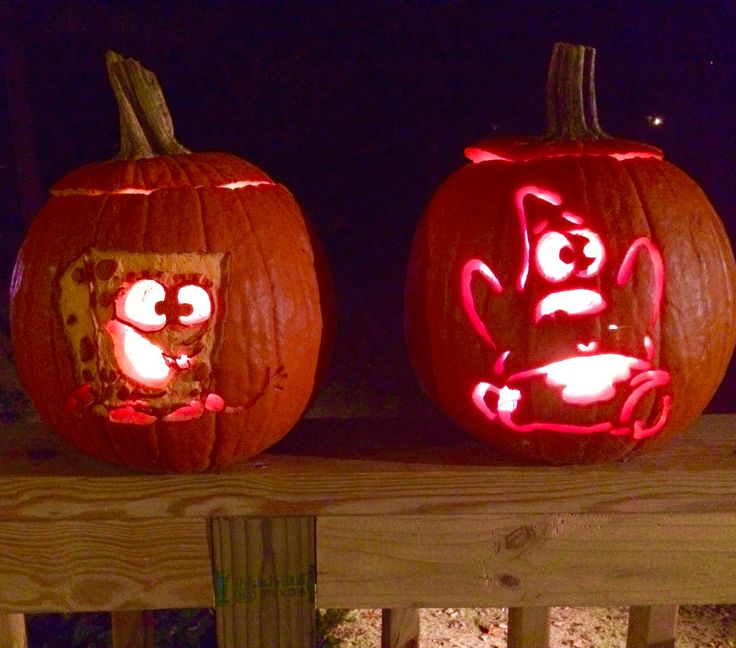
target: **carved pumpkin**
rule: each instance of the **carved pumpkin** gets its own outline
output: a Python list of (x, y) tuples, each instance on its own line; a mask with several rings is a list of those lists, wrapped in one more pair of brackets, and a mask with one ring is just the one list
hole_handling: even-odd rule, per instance
[(80, 450), (107, 461), (147, 470), (194, 471), (219, 468), (255, 455), (281, 438), (299, 419), (313, 395), (323, 358), (324, 306), (310, 233), (300, 208), (288, 190), (248, 162), (224, 153), (191, 153), (175, 140), (168, 110), (156, 78), (136, 62), (108, 52), (108, 71), (121, 111), (121, 151), (115, 160), (83, 167), (62, 179), (52, 190), (52, 197), (32, 224), (17, 258), (11, 291), (12, 336), (19, 375), (44, 421)]
[(593, 49), (560, 44), (554, 50), (548, 78), (548, 134), (542, 138), (488, 140), (465, 150), (471, 162), (448, 178), (433, 197), (415, 235), (406, 288), (406, 333), (412, 362), (426, 391), (461, 427), (496, 447), (524, 457), (555, 463), (589, 463), (616, 459), (643, 448), (661, 445), (697, 417), (712, 397), (724, 375), (736, 341), (736, 269), (730, 244), (720, 220), (698, 185), (653, 147), (608, 137), (599, 128), (592, 83)]

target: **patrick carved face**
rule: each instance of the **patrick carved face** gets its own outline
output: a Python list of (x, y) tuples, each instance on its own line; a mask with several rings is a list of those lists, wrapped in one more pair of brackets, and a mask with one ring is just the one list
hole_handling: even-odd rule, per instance
[[(609, 261), (605, 242), (583, 216), (566, 210), (561, 195), (538, 187), (524, 186), (516, 192), (515, 199), (521, 237), (521, 262), (513, 287), (503, 285), (487, 260), (475, 258), (464, 263), (461, 275), (462, 302), (470, 322), (492, 354), (494, 376), (476, 384), (470, 396), (474, 405), (487, 419), (499, 422), (518, 433), (541, 430), (583, 434), (602, 432), (620, 435), (630, 434), (637, 439), (653, 435), (664, 427), (669, 415), (671, 397), (660, 389), (670, 381), (668, 372), (655, 366), (655, 345), (650, 331), (644, 335), (634, 353), (619, 348), (599, 332), (617, 331), (629, 323), (611, 320), (613, 296), (602, 292), (598, 276)], [(479, 279), (485, 282), (493, 295), (499, 296), (509, 289), (521, 294), (532, 289), (534, 297), (533, 310), (529, 313), (530, 327), (564, 327), (580, 337), (571, 340), (565, 356), (535, 366), (507, 369), (515, 350), (500, 348), (493, 334), (493, 323), (476, 306), (473, 284)], [(653, 277), (650, 299), (650, 330), (657, 322), (664, 286), (664, 273), (661, 255), (650, 239), (641, 237), (633, 241), (621, 260), (615, 278), (617, 289), (627, 289), (635, 264), (645, 257)], [(615, 402), (617, 415), (583, 425), (536, 419), (527, 405), (532, 391), (540, 389), (555, 394), (561, 408), (582, 409)], [(654, 417), (638, 418), (637, 406), (644, 397), (653, 394), (658, 398), (659, 407)], [(529, 217), (529, 200), (546, 206), (542, 216)], [(571, 322), (581, 322), (588, 318), (599, 318), (600, 325), (587, 328), (570, 326)], [(576, 331), (598, 331), (584, 336)]]
[(92, 404), (113, 420), (142, 423), (157, 418), (191, 418), (200, 414), (205, 406), (215, 410), (221, 404), (211, 390), (211, 369), (217, 349), (217, 320), (224, 307), (221, 296), (226, 255), (209, 253), (156, 254), (121, 252), (101, 252), (92, 248), (70, 265), (62, 277), (60, 305), (66, 333), (74, 354), (80, 388), (70, 396), (70, 408)]
[[(535, 325), (544, 318), (562, 312), (570, 316), (591, 315), (603, 311), (607, 304), (602, 294), (592, 286), (591, 280), (598, 276), (606, 259), (606, 252), (600, 235), (588, 227), (582, 217), (565, 210), (560, 209), (552, 211), (553, 217), (543, 219), (536, 223), (522, 223), (526, 230), (524, 241), (531, 254), (533, 265), (532, 279), (549, 284), (545, 296), (536, 303), (534, 314)], [(529, 195), (558, 207), (561, 201), (557, 195), (537, 190), (523, 195), (517, 199), (520, 213), (524, 214), (524, 202)], [(520, 290), (524, 289), (529, 273), (527, 259), (526, 274), (520, 284)]]

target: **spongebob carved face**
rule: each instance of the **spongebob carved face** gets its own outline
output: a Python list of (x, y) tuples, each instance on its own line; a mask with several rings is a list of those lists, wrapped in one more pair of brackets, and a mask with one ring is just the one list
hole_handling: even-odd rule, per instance
[(218, 410), (224, 406), (222, 399), (211, 390), (212, 363), (218, 351), (218, 323), (225, 306), (223, 297), (226, 280), (228, 255), (223, 253), (184, 253), (162, 254), (101, 251), (89, 248), (65, 270), (60, 282), (60, 308), (76, 367), (79, 388), (68, 397), (67, 408), (73, 411), (93, 407), (112, 421), (145, 424), (160, 418), (173, 421), (197, 418), (205, 409)]

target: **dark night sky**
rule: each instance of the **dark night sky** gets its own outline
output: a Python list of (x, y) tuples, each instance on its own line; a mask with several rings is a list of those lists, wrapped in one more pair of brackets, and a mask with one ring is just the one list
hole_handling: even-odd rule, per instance
[[(290, 188), (316, 226), (335, 270), (340, 318), (335, 361), (318, 412), (362, 415), (370, 411), (388, 413), (426, 407), (404, 357), (401, 324), (401, 292), (412, 233), (429, 197), (444, 177), (464, 163), (463, 147), (491, 135), (540, 134), (544, 129), (544, 92), (546, 69), (553, 42), (562, 40), (596, 47), (598, 103), (603, 128), (611, 134), (653, 143), (702, 185), (736, 241), (736, 1), (676, 2), (324, 2), (11, 2), (12, 8), (0, 9), (0, 23), (6, 24), (5, 62), (25, 62), (26, 130), (34, 144), (29, 167), (43, 191), (65, 173), (85, 163), (107, 159), (117, 151), (117, 115), (102, 60), (106, 48), (137, 59), (157, 73), (166, 94), (180, 141), (193, 150), (224, 150), (244, 157)], [(5, 236), (14, 247), (24, 226), (17, 197), (17, 125), (5, 91), (0, 99), (0, 155)], [(734, 410), (735, 369), (715, 401), (716, 408)], [(653, 128), (646, 116), (662, 115), (664, 124)], [(6, 66), (2, 89), (9, 85)]]

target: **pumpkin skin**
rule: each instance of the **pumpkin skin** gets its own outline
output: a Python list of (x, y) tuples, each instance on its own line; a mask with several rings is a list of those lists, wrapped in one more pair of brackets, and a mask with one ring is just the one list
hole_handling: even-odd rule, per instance
[[(11, 290), (12, 337), (19, 376), (44, 422), (81, 451), (108, 462), (151, 471), (193, 472), (221, 468), (254, 456), (281, 438), (300, 418), (314, 394), (326, 354), (323, 336), (329, 325), (310, 232), (300, 208), (288, 190), (253, 165), (234, 156), (220, 153), (183, 153), (92, 164), (69, 174), (52, 189), (52, 197), (34, 220), (18, 254)], [(103, 358), (107, 329), (83, 323), (101, 315), (120, 320), (120, 294), (131, 294), (127, 282), (143, 277), (148, 281), (198, 281), (210, 295), (208, 330), (198, 323), (199, 347), (188, 355), (169, 357), (163, 369), (176, 377), (157, 389), (112, 369), (118, 350)], [(188, 333), (183, 322), (167, 315), (166, 329), (175, 337)], [(80, 325), (88, 326), (86, 347), (94, 349), (93, 355), (79, 350)], [(174, 384), (187, 391), (184, 399), (170, 395)], [(204, 260), (221, 274), (213, 281)], [(107, 267), (118, 268), (114, 277), (100, 271)]]
[[(418, 227), (411, 254), (406, 287), (405, 328), (410, 355), (417, 374), (428, 395), (461, 427), (496, 448), (524, 458), (556, 464), (604, 462), (664, 444), (701, 414), (723, 378), (736, 342), (736, 265), (725, 229), (700, 187), (652, 147), (615, 139), (577, 141), (508, 138), (486, 141), (465, 150), (472, 163), (451, 174), (434, 195)], [(584, 238), (586, 253), (570, 247), (554, 259), (556, 266), (576, 267), (576, 275), (549, 273), (540, 257), (543, 245), (562, 236)], [(581, 288), (601, 301), (576, 310), (555, 305), (540, 311), (546, 297)], [(598, 390), (594, 368), (609, 357), (618, 363)], [(561, 376), (553, 372), (564, 367), (573, 375)], [(534, 192), (555, 196), (540, 200)]]

